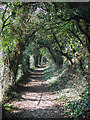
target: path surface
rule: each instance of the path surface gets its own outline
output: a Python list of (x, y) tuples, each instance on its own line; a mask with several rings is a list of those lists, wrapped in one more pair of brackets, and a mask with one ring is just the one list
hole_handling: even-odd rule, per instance
[(56, 97), (55, 93), (51, 92), (50, 93), (50, 88), (49, 88), (47, 80), (45, 80), (44, 75), (44, 68), (38, 68), (34, 70), (28, 78), (27, 82), (17, 89), (18, 93), (19, 91), (20, 96), (12, 102), (16, 107), (16, 109), (12, 111), (12, 114), (22, 119), (23, 118), (60, 118), (65, 117), (64, 114), (63, 108), (61, 106), (57, 105)]

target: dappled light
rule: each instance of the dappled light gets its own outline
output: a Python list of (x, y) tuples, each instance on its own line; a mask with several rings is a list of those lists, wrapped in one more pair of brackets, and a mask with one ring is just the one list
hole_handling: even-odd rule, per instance
[[(89, 104), (89, 96), (90, 86), (89, 82), (90, 76), (90, 2), (55, 2), (0, 2), (0, 37), (1, 35), (0, 44), (0, 102), (2, 105), (0, 105), (0, 115), (2, 116), (2, 120), (21, 120), (43, 118), (48, 118), (48, 119), (52, 118), (69, 119), (67, 118), (76, 119), (88, 119), (90, 111)], [(2, 106), (2, 111), (1, 107)]]
[[(42, 73), (44, 70), (41, 71), (40, 68), (36, 69), (35, 70), (35, 74), (36, 78), (31, 78), (30, 82), (26, 83), (28, 84), (23, 84), (20, 89), (20, 86), (17, 92), (19, 93), (19, 96), (11, 101), (12, 102), (7, 104), (13, 104), (14, 106), (14, 108), (12, 108), (11, 113), (13, 115), (10, 115), (16, 117), (18, 116), (22, 118), (23, 116), (27, 116), (27, 118), (31, 117), (36, 118), (58, 118), (59, 116), (62, 117), (64, 116), (64, 112), (63, 108), (56, 104), (56, 97), (54, 93), (49, 91), (49, 87), (47, 82), (43, 76), (41, 76), (42, 80), (38, 79), (38, 73), (39, 73), (43, 74)], [(34, 70), (33, 73), (34, 75)]]

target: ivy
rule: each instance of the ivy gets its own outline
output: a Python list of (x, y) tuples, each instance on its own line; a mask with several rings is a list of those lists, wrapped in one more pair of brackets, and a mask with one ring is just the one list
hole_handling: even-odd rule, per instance
[(89, 88), (87, 85), (87, 87), (81, 96), (80, 94), (80, 97), (82, 98), (77, 101), (74, 101), (67, 105), (67, 107), (69, 110), (69, 114), (73, 114), (75, 118), (78, 118), (81, 114), (83, 118), (83, 115), (85, 118), (84, 113), (84, 112), (89, 110)]

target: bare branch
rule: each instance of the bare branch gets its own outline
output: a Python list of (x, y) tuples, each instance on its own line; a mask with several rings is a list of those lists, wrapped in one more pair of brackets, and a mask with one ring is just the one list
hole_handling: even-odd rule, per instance
[(9, 16), (8, 17), (3, 23), (4, 25), (7, 21), (11, 16), (11, 15)]
[(6, 23), (8, 24), (4, 25), (5, 28), (7, 26), (10, 25), (10, 23)]
[(85, 46), (82, 41), (79, 37), (79, 36), (74, 33), (73, 31), (68, 28), (69, 31), (78, 39), (83, 46)]

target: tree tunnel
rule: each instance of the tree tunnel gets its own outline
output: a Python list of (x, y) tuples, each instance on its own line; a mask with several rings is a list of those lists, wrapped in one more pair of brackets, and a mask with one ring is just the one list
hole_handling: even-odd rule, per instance
[[(75, 116), (75, 120), (81, 117), (81, 114), (84, 117), (88, 111), (90, 112), (88, 108), (89, 89), (90, 67), (90, 2), (74, 2), (76, 3), (70, 2), (0, 2), (0, 61), (0, 81), (1, 97), (2, 99), (4, 94), (10, 87), (12, 91), (12, 89), (15, 84), (17, 86), (13, 89), (22, 93), (18, 95), (15, 91), (8, 94), (8, 96), (13, 96), (16, 101), (15, 95), (21, 104), (21, 109), (17, 109), (22, 112), (20, 113), (25, 113), (26, 117), (31, 113), (36, 115), (36, 111), (39, 115), (38, 116), (42, 118), (42, 114), (38, 112), (43, 113), (44, 117), (49, 115), (60, 115), (61, 118), (60, 111), (62, 114), (62, 107), (65, 108), (64, 104), (67, 104), (70, 110), (71, 116)], [(41, 100), (44, 104), (45, 112), (40, 104)], [(56, 101), (60, 102), (59, 107), (54, 103)], [(10, 112), (16, 109), (12, 109), (12, 103), (10, 109), (8, 109)], [(36, 109), (35, 111), (31, 111), (32, 108)], [(58, 96), (54, 99), (56, 93)], [(48, 90), (55, 90), (51, 93), (52, 92)], [(37, 102), (37, 106), (32, 106), (34, 104), (36, 105)], [(3, 108), (8, 107), (7, 105)], [(49, 97), (49, 102), (47, 101)], [(32, 107), (30, 109), (30, 104)], [(28, 110), (26, 109), (28, 105)], [(54, 109), (54, 114), (52, 114)], [(49, 103), (49, 106), (46, 104)], [(24, 107), (25, 104), (26, 110)], [(5, 99), (7, 100), (7, 96)], [(19, 105), (17, 102), (17, 106)]]
[[(13, 75), (14, 81), (15, 81), (17, 74), (19, 66), (20, 65), (22, 66), (22, 70), (24, 74), (28, 73), (28, 69), (30, 68), (30, 55), (33, 55), (35, 68), (39, 65), (42, 65), (42, 57), (44, 60), (44, 62), (48, 61), (46, 59), (48, 53), (52, 57), (48, 57), (48, 59), (50, 58), (59, 68), (63, 65), (64, 59), (65, 57), (69, 63), (73, 66), (78, 65), (79, 67), (83, 72), (85, 75), (85, 72), (89, 70), (89, 57), (90, 49), (89, 51), (90, 42), (89, 37), (90, 39), (90, 30), (89, 21), (90, 16), (89, 14), (90, 8), (88, 3), (83, 4), (75, 3), (75, 6), (71, 3), (40, 3), (18, 3), (14, 2), (16, 3), (0, 3), (1, 7), (1, 11), (0, 12), (2, 13), (1, 18), (1, 22), (2, 22), (0, 34), (2, 36), (1, 47), (1, 52), (2, 56), (1, 61), (3, 61), (4, 65), (7, 66)], [(46, 51), (46, 56), (44, 56), (43, 51)], [(84, 16), (84, 13), (86, 13), (86, 16)]]
[[(83, 64), (90, 51), (88, 46), (90, 46), (89, 37), (90, 39), (89, 30), (89, 8), (87, 3), (81, 5), (76, 3), (74, 5), (67, 3), (58, 3), (60, 4), (54, 3), (24, 3), (1, 3), (2, 9), (2, 17), (1, 15), (2, 21), (1, 31), (0, 33), (2, 36), (2, 45), (4, 53), (7, 54), (8, 57), (5, 58), (5, 64), (8, 64), (7, 62), (8, 60), (6, 59), (9, 59), (9, 66), (10, 70), (14, 73), (14, 78), (16, 78), (17, 71), (20, 64), (22, 64), (23, 73), (24, 71), (25, 73), (24, 68), (25, 64), (27, 64), (27, 68), (28, 70), (29, 62), (28, 64), (29, 58), (27, 54), (24, 57), (24, 52), (28, 46), (30, 47), (29, 52), (30, 50), (30, 54), (34, 54), (35, 64), (36, 67), (38, 64), (38, 58), (41, 65), (41, 58), (42, 56), (39, 51), (39, 48), (44, 47), (48, 49), (48, 51), (51, 55), (53, 60), (58, 66), (63, 64), (63, 60), (62, 56), (66, 57), (70, 62), (72, 65), (77, 62), (83, 71), (85, 66)], [(86, 17), (84, 16), (84, 12), (88, 12), (87, 13)], [(84, 11), (83, 12), (82, 7), (85, 7)], [(68, 13), (67, 11), (68, 8)], [(25, 61), (23, 60), (26, 59)]]

